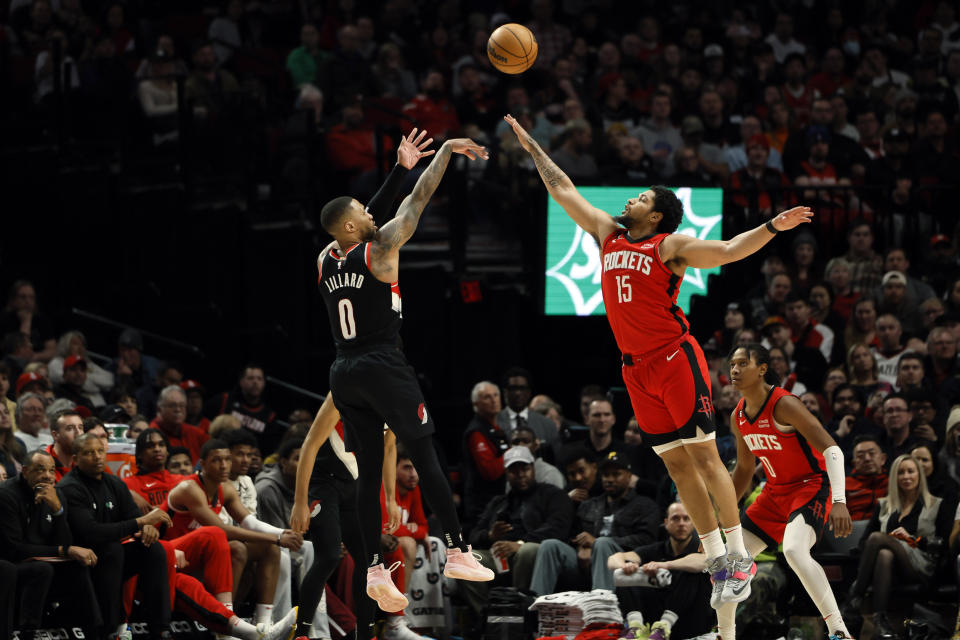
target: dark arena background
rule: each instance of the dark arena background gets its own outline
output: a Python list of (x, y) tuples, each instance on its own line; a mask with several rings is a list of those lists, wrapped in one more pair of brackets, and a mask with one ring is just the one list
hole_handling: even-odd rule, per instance
[[(833, 394), (839, 382), (850, 382), (861, 405), (855, 416), (888, 454), (884, 474), (906, 445), (883, 424), (883, 393), (904, 390), (911, 410), (909, 443), (930, 442), (930, 491), (956, 509), (960, 458), (954, 426), (960, 422), (958, 199), (960, 185), (960, 8), (951, 1), (730, 1), (416, 0), (233, 0), (0, 0), (0, 277), (3, 365), (11, 414), (27, 364), (64, 357), (48, 343), (75, 329), (84, 334), (87, 359), (110, 370), (122, 331), (133, 328), (142, 335), (142, 350), (202, 385), (205, 400), (234, 389), (245, 364), (258, 363), (267, 378), (263, 398), (281, 428), (313, 417), (326, 393), (335, 348), (317, 284), (316, 256), (332, 238), (320, 227), (320, 209), (337, 195), (369, 200), (394, 164), (399, 138), (417, 126), (436, 141), (466, 136), (489, 148), (489, 161), (454, 156), (412, 239), (400, 253), (404, 348), (437, 424), (436, 443), (456, 493), (462, 490), (466, 429), (474, 415), (470, 391), (483, 379), (501, 386), (506, 407), (509, 368), (526, 368), (530, 395), (545, 394), (571, 440), (589, 438), (590, 416), (581, 412), (581, 389), (598, 384), (613, 402), (615, 439), (624, 439), (632, 412), (621, 376), (621, 357), (600, 303), (598, 256), (549, 197), (535, 167), (502, 117), (512, 113), (594, 204), (617, 216), (627, 199), (657, 183), (676, 189), (687, 206), (680, 233), (718, 240), (732, 238), (794, 205), (811, 206), (813, 223), (781, 234), (750, 258), (710, 271), (690, 270), (681, 290), (692, 333), (704, 347), (709, 362), (721, 454), (735, 460), (728, 419), (737, 399), (723, 358), (741, 338), (781, 347), (780, 385), (812, 394), (818, 417), (839, 442), (851, 431)], [(928, 616), (931, 637), (937, 624), (954, 629), (957, 551), (948, 529), (938, 549), (936, 574), (890, 601), (891, 620)], [(487, 36), (504, 22), (526, 24), (538, 39), (539, 59), (519, 76), (499, 73), (486, 58)], [(783, 560), (795, 597), (783, 597), (750, 618), (761, 638), (776, 638), (817, 613)], [(848, 550), (832, 559), (830, 578), (840, 602), (858, 566)], [(922, 381), (907, 385), (898, 375), (896, 358), (909, 349), (920, 354)], [(29, 347), (21, 338), (25, 281), (35, 294)], [(825, 351), (810, 336), (814, 325), (831, 328), (833, 348)], [(178, 616), (174, 637), (209, 637)], [(812, 323), (789, 312), (793, 296), (808, 301)], [(53, 611), (58, 630), (40, 638), (80, 637)], [(426, 157), (405, 179), (403, 198), (432, 158)], [(854, 352), (861, 343), (876, 365), (861, 367)], [(658, 525), (667, 504), (653, 479)], [(879, 329), (887, 315), (900, 327), (896, 338)], [(840, 443), (852, 475), (853, 436)], [(1, 445), (2, 461), (20, 468), (14, 451)], [(793, 331), (788, 347), (777, 342), (782, 326)], [(478, 638), (480, 626), (451, 632)]]

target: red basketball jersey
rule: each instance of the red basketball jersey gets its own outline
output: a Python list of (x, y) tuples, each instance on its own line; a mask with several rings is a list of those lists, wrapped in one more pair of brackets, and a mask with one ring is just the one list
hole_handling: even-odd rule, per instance
[(660, 234), (636, 240), (629, 239), (625, 229), (618, 229), (604, 240), (601, 253), (602, 265), (601, 285), (607, 317), (621, 352), (632, 355), (641, 355), (671, 344), (689, 332), (689, 325), (682, 310), (676, 303), (682, 277), (675, 274), (659, 258), (659, 244), (670, 234)]
[(190, 477), (188, 476), (174, 474), (164, 469), (152, 473), (129, 476), (123, 479), (128, 488), (140, 495), (152, 506), (164, 509), (166, 508), (167, 496), (171, 489), (181, 481)]
[(752, 452), (762, 462), (767, 478), (768, 484), (783, 485), (805, 482), (815, 478), (825, 477), (826, 472), (824, 459), (821, 453), (811, 447), (804, 437), (796, 431), (785, 433), (781, 430), (790, 428), (776, 422), (774, 418), (774, 408), (780, 399), (791, 394), (782, 388), (772, 387), (758, 415), (752, 418), (745, 413), (745, 399), (741, 398), (735, 410), (738, 429)]
[[(175, 509), (170, 504), (168, 510), (172, 519), (172, 526), (167, 529), (164, 539), (171, 540), (182, 536), (202, 526), (193, 516), (190, 511), (181, 511)], [(223, 492), (222, 485), (217, 488), (217, 497), (209, 506), (214, 513), (219, 515), (223, 507)], [(183, 477), (183, 479), (196, 481), (200, 486), (205, 491), (204, 486), (198, 474)]]

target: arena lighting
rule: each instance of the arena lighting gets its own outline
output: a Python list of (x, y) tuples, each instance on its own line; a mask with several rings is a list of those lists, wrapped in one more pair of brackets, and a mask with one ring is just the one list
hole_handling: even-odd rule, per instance
[[(593, 238), (578, 227), (552, 198), (548, 198), (547, 215), (544, 302), (544, 314), (549, 315), (605, 315), (601, 291), (601, 263), (599, 250)], [(703, 239), (721, 240), (723, 190), (719, 188), (682, 188), (673, 189), (684, 205), (683, 219), (677, 232)], [(619, 215), (626, 201), (647, 189), (647, 187), (620, 187), (589, 186), (577, 188), (590, 203), (612, 215)], [(719, 268), (707, 269), (688, 268), (679, 291), (678, 305), (688, 314), (691, 295), (707, 295), (708, 275), (719, 272)]]

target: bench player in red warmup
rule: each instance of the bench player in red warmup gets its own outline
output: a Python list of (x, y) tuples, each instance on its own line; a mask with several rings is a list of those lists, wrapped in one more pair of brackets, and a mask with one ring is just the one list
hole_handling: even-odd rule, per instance
[[(654, 187), (629, 200), (617, 218), (592, 206), (577, 190), (572, 182), (510, 114), (504, 118), (511, 125), (524, 149), (530, 153), (550, 195), (582, 229), (593, 237), (601, 251), (602, 269), (601, 286), (608, 319), (622, 354), (624, 380), (645, 440), (663, 460), (696, 527), (708, 559), (713, 587), (712, 603), (744, 601), (750, 594), (749, 584), (757, 568), (744, 547), (734, 486), (715, 445), (715, 426), (707, 365), (703, 352), (689, 331), (689, 324), (675, 300), (687, 267), (708, 269), (740, 260), (758, 251), (778, 233), (810, 221), (813, 213), (805, 206), (782, 212), (763, 225), (726, 241), (708, 241), (677, 233), (684, 207), (674, 193), (665, 187)], [(726, 539), (725, 548), (709, 493), (713, 493)]]
[[(737, 439), (737, 465), (733, 473), (734, 488), (738, 498), (748, 492), (757, 459), (763, 464), (767, 484), (743, 515), (745, 545), (751, 558), (769, 546), (776, 548), (782, 541), (785, 558), (825, 620), (831, 640), (839, 640), (851, 637), (843, 621), (833, 592), (822, 567), (811, 556), (810, 551), (827, 523), (836, 537), (847, 537), (852, 531), (852, 521), (846, 506), (844, 460), (843, 453), (823, 427), (796, 396), (769, 383), (765, 378), (770, 369), (769, 351), (759, 344), (749, 344), (734, 351), (729, 361), (731, 382), (743, 395), (731, 417), (731, 431)], [(728, 603), (718, 610), (719, 631), (724, 640), (735, 639), (735, 603)]]

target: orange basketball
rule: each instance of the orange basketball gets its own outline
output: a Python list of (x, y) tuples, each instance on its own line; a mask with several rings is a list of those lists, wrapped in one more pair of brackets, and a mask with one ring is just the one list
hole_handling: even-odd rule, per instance
[(507, 74), (519, 74), (530, 68), (535, 61), (538, 53), (538, 44), (531, 31), (524, 26), (516, 23), (507, 23), (497, 28), (490, 36), (488, 40), (487, 53), (492, 64), (500, 71)]

